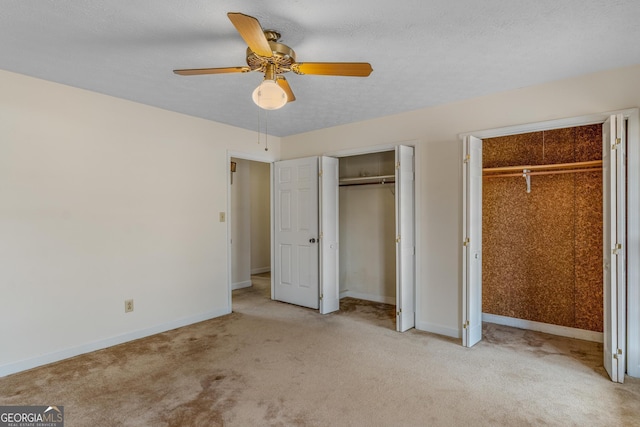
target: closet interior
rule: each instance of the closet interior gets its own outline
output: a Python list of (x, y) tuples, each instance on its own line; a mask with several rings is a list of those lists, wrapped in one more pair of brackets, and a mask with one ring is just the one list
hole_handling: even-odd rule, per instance
[(339, 245), (340, 297), (350, 297), (396, 305), (395, 202), (395, 151), (386, 151), (339, 158)]
[(483, 140), (482, 241), (482, 313), (598, 332), (603, 332), (603, 272), (602, 139), (602, 128), (600, 124), (492, 138)]

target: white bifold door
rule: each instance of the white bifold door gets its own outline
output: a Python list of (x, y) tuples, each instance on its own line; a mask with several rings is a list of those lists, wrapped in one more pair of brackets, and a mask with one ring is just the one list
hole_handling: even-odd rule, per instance
[(415, 326), (415, 208), (414, 193), (415, 189), (414, 148), (407, 146), (397, 146), (396, 151), (396, 173), (395, 194), (396, 216), (396, 330), (403, 332)]
[(482, 299), (481, 295), (482, 283), (482, 140), (472, 136), (467, 136), (464, 141), (463, 160), (463, 263), (462, 273), (463, 285), (463, 305), (462, 316), (463, 330), (462, 337), (464, 346), (470, 347), (482, 340)]
[(626, 264), (625, 249), (626, 175), (625, 168), (626, 122), (622, 115), (613, 115), (603, 123), (603, 234), (604, 312), (604, 366), (612, 381), (623, 382), (626, 369), (625, 359), (626, 351), (625, 345), (626, 327)]
[[(339, 204), (339, 159), (328, 157), (310, 157), (306, 158), (275, 162), (273, 166), (273, 249), (272, 272), (273, 280), (272, 299), (319, 310), (324, 314), (339, 310)], [(396, 151), (396, 241), (397, 331), (404, 331), (415, 326), (415, 208), (414, 195), (415, 183), (413, 147), (397, 146)]]
[(338, 257), (338, 159), (326, 157), (310, 157), (306, 158), (276, 162), (273, 169), (274, 205), (273, 220), (274, 232), (273, 283), (273, 299), (314, 309), (320, 309), (323, 314), (339, 309)]
[(320, 206), (320, 300), (320, 313), (325, 314), (339, 310), (339, 252), (338, 248), (339, 236), (339, 164), (338, 159), (329, 157), (320, 157), (320, 196), (319, 200)]

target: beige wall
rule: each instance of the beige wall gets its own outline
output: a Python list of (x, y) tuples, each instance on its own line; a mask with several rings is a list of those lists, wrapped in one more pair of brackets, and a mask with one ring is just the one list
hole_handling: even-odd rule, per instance
[[(242, 152), (269, 160), (279, 157), (279, 138), (270, 138), (270, 152), (255, 143), (256, 133), (25, 76), (0, 71), (0, 299), (0, 376), (48, 362), (229, 312), (227, 223), (219, 223), (218, 213), (227, 211), (227, 151)], [(135, 312), (124, 314), (124, 299), (134, 298)]]
[(340, 289), (341, 295), (392, 304), (396, 304), (395, 203), (392, 185), (369, 185), (365, 186), (341, 187), (339, 191), (339, 205)]
[(406, 113), (283, 138), (282, 153), (285, 158), (295, 158), (377, 145), (416, 141), (418, 247), (417, 326), (421, 329), (458, 337), (461, 329), (461, 187), (461, 145), (458, 137), (459, 133), (579, 116), (633, 107), (640, 105), (640, 66), (625, 68), (492, 95)]
[(231, 160), (236, 163), (236, 169), (230, 187), (230, 194), (231, 204), (230, 208), (231, 250), (231, 277), (232, 289), (236, 289), (250, 286), (251, 282), (251, 261), (252, 231), (251, 168), (253, 162), (232, 157)]
[(270, 230), (270, 165), (266, 163), (252, 161), (250, 171), (251, 189), (251, 273), (255, 274), (270, 271), (271, 258), (270, 239), (271, 235)]

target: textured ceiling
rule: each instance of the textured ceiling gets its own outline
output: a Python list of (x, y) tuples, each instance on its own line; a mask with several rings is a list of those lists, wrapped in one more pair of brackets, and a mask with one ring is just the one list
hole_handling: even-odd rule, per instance
[(245, 66), (245, 44), (225, 14), (232, 10), (257, 17), (265, 29), (279, 30), (283, 41), (296, 51), (298, 62), (370, 61), (374, 70), (369, 78), (286, 75), (298, 100), (268, 114), (268, 133), (283, 136), (398, 113), (588, 73), (640, 63), (640, 0), (595, 1), (587, 0), (400, 0), (394, 1), (348, 0), (301, 1), (297, 0), (247, 1), (175, 0), (3, 0), (0, 9), (0, 68), (252, 130), (258, 130), (258, 109), (251, 100), (251, 93), (263, 77), (256, 73), (182, 77), (171, 72), (177, 68)]

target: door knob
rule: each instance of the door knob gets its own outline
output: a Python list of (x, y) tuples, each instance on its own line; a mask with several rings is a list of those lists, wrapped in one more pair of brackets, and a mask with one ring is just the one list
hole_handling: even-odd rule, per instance
[(315, 243), (316, 241), (316, 239), (314, 238), (312, 238), (308, 241), (311, 243)]

